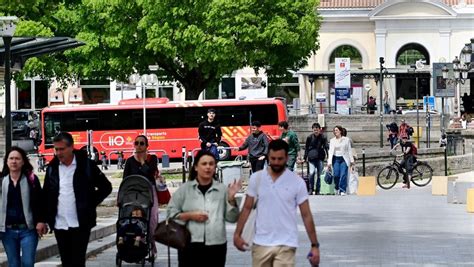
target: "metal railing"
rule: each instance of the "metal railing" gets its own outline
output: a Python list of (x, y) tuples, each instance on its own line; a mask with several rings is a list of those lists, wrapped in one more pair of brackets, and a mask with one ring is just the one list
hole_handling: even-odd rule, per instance
[[(107, 165), (108, 167), (111, 166), (111, 156), (112, 154), (116, 154), (123, 153), (121, 154), (129, 153), (133, 155), (135, 151), (133, 150), (126, 150), (122, 151), (111, 151), (108, 155), (108, 160)], [(160, 153), (163, 155), (167, 155), (167, 153), (166, 151), (161, 149), (156, 149), (158, 150), (148, 150), (148, 153), (154, 155), (158, 154), (156, 153)]]

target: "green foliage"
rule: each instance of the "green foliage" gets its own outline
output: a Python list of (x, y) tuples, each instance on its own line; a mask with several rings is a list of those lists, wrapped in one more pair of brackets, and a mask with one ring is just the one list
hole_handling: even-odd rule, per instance
[(30, 76), (39, 75), (67, 79), (72, 77), (95, 78), (108, 77), (122, 81), (127, 81), (130, 74), (136, 71), (143, 73), (149, 72), (148, 65), (159, 65), (162, 72), (170, 79), (177, 80), (186, 90), (186, 99), (196, 99), (205, 88), (216, 88), (222, 76), (232, 74), (233, 71), (249, 66), (257, 70), (261, 68), (266, 69), (269, 78), (287, 77), (289, 69), (295, 70), (306, 66), (308, 57), (318, 49), (318, 34), (320, 19), (316, 14), (317, 0), (245, 0), (241, 1), (223, 0), (141, 0), (134, 1), (114, 0), (51, 1), (47, 0), (0, 0), (4, 4), (0, 8), (0, 12), (14, 14), (22, 18), (17, 35), (70, 36), (86, 43), (86, 45), (51, 57), (44, 57), (28, 60), (23, 73)]

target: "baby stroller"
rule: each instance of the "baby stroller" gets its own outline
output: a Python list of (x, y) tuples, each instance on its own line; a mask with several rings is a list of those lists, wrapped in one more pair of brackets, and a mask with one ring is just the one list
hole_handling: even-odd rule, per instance
[[(147, 178), (140, 175), (130, 175), (124, 179), (120, 185), (118, 193), (118, 203), (119, 209), (118, 220), (116, 224), (117, 231), (116, 246), (117, 244), (116, 265), (122, 267), (122, 261), (129, 263), (140, 263), (144, 267), (147, 260), (150, 262), (152, 267), (154, 266), (154, 256), (152, 250), (153, 234), (151, 229), (149, 229), (149, 224), (151, 213), (151, 209), (153, 205), (153, 192), (154, 188)], [(142, 215), (137, 216), (138, 212)]]

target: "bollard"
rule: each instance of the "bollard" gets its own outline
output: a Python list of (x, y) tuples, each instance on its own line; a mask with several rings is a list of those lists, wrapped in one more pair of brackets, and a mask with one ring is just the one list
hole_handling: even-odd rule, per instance
[(186, 181), (186, 148), (184, 145), (182, 148), (182, 179), (183, 185)]
[(466, 206), (467, 212), (474, 213), (474, 188), (471, 188), (467, 190), (467, 204)]
[(444, 158), (445, 176), (448, 176), (448, 172), (447, 159), (447, 148), (448, 147), (444, 146)]
[(362, 166), (363, 176), (367, 175), (366, 174), (365, 163), (365, 148), (363, 148), (362, 151)]
[(362, 196), (371, 196), (376, 194), (376, 180), (375, 176), (361, 176), (363, 177), (359, 177), (359, 182), (357, 191), (357, 195)]
[(433, 175), (431, 185), (432, 183), (432, 195), (434, 195), (447, 196), (448, 188), (448, 176), (434, 176)]

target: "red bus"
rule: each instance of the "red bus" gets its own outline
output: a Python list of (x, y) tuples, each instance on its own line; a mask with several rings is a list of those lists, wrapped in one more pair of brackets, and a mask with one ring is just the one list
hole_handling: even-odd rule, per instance
[[(164, 150), (170, 158), (181, 158), (183, 145), (189, 151), (200, 147), (198, 136), (198, 124), (207, 118), (207, 109), (214, 108), (217, 112), (216, 119), (220, 123), (223, 135), (220, 146), (227, 147), (236, 147), (241, 145), (250, 132), (250, 122), (256, 120), (262, 122), (262, 131), (272, 138), (278, 138), (280, 134), (278, 130), (278, 121), (287, 120), (287, 112), (284, 100), (280, 98), (275, 98), (252, 100), (215, 100), (170, 102), (165, 98), (149, 98), (145, 100), (146, 112), (146, 135), (149, 140), (149, 151)], [(134, 138), (138, 135), (143, 133), (143, 99), (130, 99), (120, 101), (119, 104), (73, 105), (55, 106), (43, 109), (41, 125), (43, 136), (39, 151), (49, 160), (53, 152), (53, 137), (59, 131), (67, 131), (73, 135), (76, 149), (86, 149), (88, 141), (87, 131), (92, 130), (92, 140), (95, 153), (103, 152), (113, 160), (117, 158), (116, 151), (124, 151), (126, 158), (132, 153)], [(246, 155), (246, 151), (236, 152), (229, 149), (220, 149), (220, 160), (228, 160), (231, 156)]]

